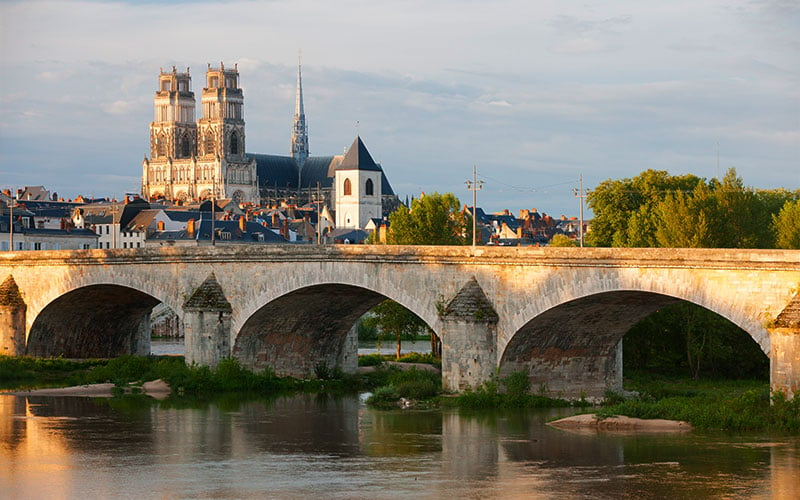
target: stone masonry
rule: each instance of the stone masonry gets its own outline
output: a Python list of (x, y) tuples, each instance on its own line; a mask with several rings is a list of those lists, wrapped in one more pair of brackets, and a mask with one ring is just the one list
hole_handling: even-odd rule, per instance
[[(257, 369), (268, 366), (280, 373), (311, 377), (319, 364), (354, 371), (356, 352), (351, 330), (358, 316), (385, 298), (393, 299), (421, 317), (443, 340), (443, 385), (456, 390), (482, 383), (491, 376), (526, 370), (533, 390), (566, 397), (599, 396), (621, 384), (621, 338), (632, 324), (669, 302), (687, 300), (718, 313), (747, 331), (771, 360), (772, 387), (790, 395), (800, 390), (800, 326), (797, 315), (800, 280), (800, 251), (785, 250), (449, 247), (339, 245), (335, 246), (207, 247), (0, 253), (0, 349), (40, 356), (107, 356), (149, 352), (149, 316), (153, 306), (161, 302), (179, 317), (186, 331), (187, 359), (210, 365), (227, 356), (236, 356), (243, 364)], [(197, 299), (213, 287), (216, 298), (207, 303)]]

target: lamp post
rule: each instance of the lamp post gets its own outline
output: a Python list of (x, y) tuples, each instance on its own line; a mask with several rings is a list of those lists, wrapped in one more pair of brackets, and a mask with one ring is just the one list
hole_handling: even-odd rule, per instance
[(477, 181), (477, 172), (476, 165), (473, 165), (473, 180), (471, 181), (468, 180), (465, 182), (468, 190), (472, 191), (473, 198), (472, 211), (473, 220), (472, 223), (472, 247), (476, 247), (476, 230), (477, 226), (476, 221), (477, 217), (476, 206), (476, 196), (478, 190), (482, 189), (483, 181)]
[(211, 201), (212, 205), (211, 210), (211, 242), (212, 246), (215, 246), (215, 209), (216, 187), (216, 170), (212, 176), (212, 184)]
[(573, 188), (573, 192), (576, 197), (580, 199), (580, 214), (579, 239), (580, 247), (584, 247), (583, 215), (584, 198), (586, 198), (590, 190), (584, 190), (582, 180), (582, 174), (580, 174), (579, 179), (579, 188)]
[(9, 251), (13, 253), (13, 229), (14, 231), (13, 222), (13, 216), (14, 194), (14, 188), (12, 187), (10, 191), (9, 202)]

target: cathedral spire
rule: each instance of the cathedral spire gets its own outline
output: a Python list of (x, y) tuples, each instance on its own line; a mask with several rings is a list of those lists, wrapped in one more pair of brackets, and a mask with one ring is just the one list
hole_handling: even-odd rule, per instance
[(303, 163), (309, 155), (307, 130), (303, 104), (301, 64), (298, 56), (298, 70), (297, 83), (296, 104), (291, 142), (291, 154), (297, 161), (299, 167), (302, 168)]

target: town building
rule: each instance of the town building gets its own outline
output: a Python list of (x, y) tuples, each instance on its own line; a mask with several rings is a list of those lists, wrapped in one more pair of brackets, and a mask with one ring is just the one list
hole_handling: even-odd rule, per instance
[[(344, 155), (311, 156), (303, 98), (302, 73), (298, 64), (295, 110), (292, 129), (289, 156), (246, 153), (243, 92), (239, 86), (238, 66), (227, 70), (221, 62), (219, 68), (208, 68), (202, 93), (202, 117), (195, 121), (195, 99), (189, 71), (179, 72), (173, 67), (171, 72), (161, 71), (154, 100), (155, 116), (150, 125), (150, 154), (142, 163), (142, 197), (147, 200), (163, 199), (183, 204), (211, 198), (229, 198), (235, 202), (273, 206), (290, 199), (297, 207), (306, 204), (327, 207), (329, 212), (344, 208), (350, 216), (336, 215), (336, 220), (349, 227), (362, 229), (369, 218), (386, 215), (398, 206), (399, 202), (380, 164), (375, 163), (359, 136)], [(351, 169), (350, 194), (344, 194), (347, 175), (340, 176), (342, 184), (336, 185), (337, 171)], [(364, 208), (354, 209), (358, 203), (364, 203)]]

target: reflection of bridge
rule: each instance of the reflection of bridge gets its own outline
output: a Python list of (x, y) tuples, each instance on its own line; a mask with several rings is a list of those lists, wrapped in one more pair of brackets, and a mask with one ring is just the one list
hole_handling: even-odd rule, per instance
[(320, 362), (354, 372), (356, 365), (356, 339), (348, 333), (358, 317), (387, 296), (419, 315), (443, 339), (443, 376), (445, 387), (456, 390), (522, 369), (528, 371), (534, 390), (545, 387), (554, 394), (596, 396), (621, 387), (621, 338), (632, 325), (657, 309), (678, 299), (693, 302), (722, 315), (747, 331), (770, 357), (772, 387), (792, 394), (800, 389), (800, 251), (696, 249), (624, 249), (353, 246), (311, 246), (223, 247), (7, 253), (0, 257), (0, 352), (39, 356), (96, 357), (149, 353), (149, 312), (156, 303), (165, 302), (182, 320), (185, 328), (187, 360), (211, 365), (230, 354), (252, 369), (269, 365), (282, 375), (307, 376)]

